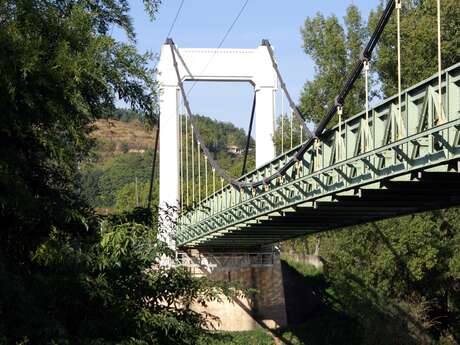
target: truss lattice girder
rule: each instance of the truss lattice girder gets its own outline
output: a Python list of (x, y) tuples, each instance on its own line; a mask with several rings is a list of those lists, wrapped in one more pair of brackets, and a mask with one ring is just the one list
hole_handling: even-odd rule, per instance
[[(369, 117), (370, 149), (362, 151), (361, 138), (364, 112), (350, 118), (342, 124), (344, 159), (337, 161), (335, 151), (338, 128), (334, 126), (322, 136), (318, 152), (312, 148), (304, 155), (299, 168), (295, 166), (288, 170), (284, 178), (258, 190), (241, 192), (227, 186), (208, 197), (196, 207), (180, 217), (177, 238), (178, 246), (188, 246), (247, 247), (268, 244), (304, 234), (318, 232), (390, 217), (460, 204), (459, 192), (460, 188), (459, 162), (460, 158), (460, 62), (443, 72), (442, 98), (445, 122), (437, 123), (437, 75), (413, 86), (402, 93), (402, 108), (403, 124), (397, 131), (403, 130), (402, 137), (392, 140), (391, 133), (391, 122), (396, 123), (394, 108), (397, 103), (397, 95), (385, 100), (370, 110)], [(259, 179), (272, 173), (297, 152), (295, 148), (266, 165), (247, 174), (242, 179), (248, 181)], [(218, 236), (211, 236), (227, 229), (233, 229)]]

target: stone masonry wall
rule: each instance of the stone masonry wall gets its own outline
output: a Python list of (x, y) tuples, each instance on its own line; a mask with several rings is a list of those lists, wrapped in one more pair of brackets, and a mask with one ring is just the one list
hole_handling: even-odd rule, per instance
[(273, 266), (262, 267), (231, 268), (226, 270), (211, 272), (213, 273), (201, 272), (212, 279), (237, 283), (243, 288), (252, 288), (257, 290), (257, 292), (247, 297), (242, 297), (229, 302), (226, 298), (221, 302), (210, 302), (205, 309), (200, 306), (195, 306), (196, 310), (205, 311), (220, 318), (220, 322), (210, 322), (209, 328), (232, 331), (252, 330), (261, 327), (275, 328), (281, 326), (286, 325), (287, 321), (284, 297), (283, 280), (279, 255), (275, 255)]

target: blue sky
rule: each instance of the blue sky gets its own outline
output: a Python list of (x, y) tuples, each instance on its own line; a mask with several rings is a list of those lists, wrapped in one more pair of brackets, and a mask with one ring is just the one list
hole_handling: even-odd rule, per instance
[[(288, 88), (293, 98), (297, 101), (304, 83), (308, 79), (314, 78), (314, 67), (311, 60), (303, 51), (300, 30), (307, 16), (313, 16), (318, 12), (328, 15), (334, 14), (342, 20), (347, 6), (352, 3), (358, 6), (363, 17), (367, 18), (369, 11), (377, 7), (379, 0), (289, 0), (284, 1), (262, 0), (249, 0), (244, 11), (223, 45), (224, 48), (256, 48), (264, 37), (269, 39), (275, 50), (276, 58)], [(181, 47), (216, 47), (242, 6), (245, 0), (186, 0), (171, 35), (177, 45)], [(248, 84), (241, 83), (207, 83), (201, 82), (196, 85), (189, 95), (192, 111), (224, 121), (229, 121), (240, 127), (247, 128), (250, 114), (253, 88)], [(141, 53), (146, 50), (158, 53), (180, 4), (180, 0), (163, 0), (156, 20), (151, 22), (145, 13), (142, 0), (131, 1), (131, 12), (137, 37), (137, 45)], [(120, 35), (115, 31), (114, 36)]]

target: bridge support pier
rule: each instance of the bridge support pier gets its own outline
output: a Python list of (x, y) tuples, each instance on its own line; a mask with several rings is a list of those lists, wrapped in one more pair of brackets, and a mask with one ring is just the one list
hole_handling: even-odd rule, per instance
[(283, 278), (279, 253), (272, 251), (248, 252), (233, 253), (229, 252), (200, 252), (196, 250), (191, 250), (186, 254), (181, 252), (180, 262), (196, 276), (207, 276), (211, 279), (236, 283), (243, 289), (253, 288), (258, 291), (245, 297), (235, 298), (232, 302), (225, 299), (221, 302), (211, 301), (206, 308), (199, 306), (195, 307), (197, 311), (205, 311), (219, 318), (219, 322), (211, 321), (208, 328), (230, 331), (236, 331), (251, 330), (259, 328), (275, 328), (287, 325), (287, 320), (284, 295)]
[(175, 242), (174, 238), (175, 232), (175, 220), (177, 216), (177, 211), (179, 196), (179, 123), (178, 109), (179, 91), (177, 85), (163, 85), (160, 91), (160, 123), (161, 127), (160, 134), (160, 153), (159, 176), (160, 180), (159, 189), (159, 212), (161, 228), (159, 230), (159, 237), (163, 242), (167, 243), (170, 248), (175, 249)]
[(268, 86), (266, 87), (260, 87), (256, 88), (256, 105), (255, 114), (256, 118), (255, 120), (256, 126), (255, 130), (256, 132), (255, 136), (256, 140), (256, 167), (260, 167), (274, 159), (276, 156), (274, 139), (275, 117), (275, 99), (276, 89), (272, 86)]

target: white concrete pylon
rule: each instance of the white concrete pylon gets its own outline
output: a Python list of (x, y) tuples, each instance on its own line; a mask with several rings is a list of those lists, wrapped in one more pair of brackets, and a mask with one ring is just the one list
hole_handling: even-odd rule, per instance
[[(180, 78), (184, 81), (210, 81), (229, 82), (233, 81), (248, 82), (254, 86), (256, 94), (255, 125), (256, 153), (256, 167), (260, 167), (272, 160), (275, 156), (274, 132), (275, 112), (275, 94), (277, 87), (277, 77), (266, 45), (261, 45), (256, 49), (200, 48), (178, 48), (176, 56)], [(158, 80), (160, 91), (160, 164), (159, 181), (160, 185), (159, 206), (163, 209), (166, 205), (177, 207), (180, 194), (179, 187), (179, 131), (178, 110), (179, 84), (173, 62), (173, 58), (169, 41), (162, 46), (158, 67)], [(166, 235), (160, 226), (160, 236), (167, 238), (173, 238), (173, 234)], [(170, 228), (170, 224), (164, 228)]]

